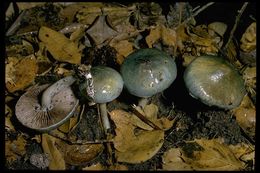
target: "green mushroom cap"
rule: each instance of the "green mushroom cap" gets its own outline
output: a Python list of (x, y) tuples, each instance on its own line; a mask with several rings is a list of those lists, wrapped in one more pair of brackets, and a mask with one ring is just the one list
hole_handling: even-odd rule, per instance
[(173, 58), (168, 55), (164, 52), (157, 49), (151, 48), (145, 49), (140, 49), (129, 55), (124, 61), (121, 67), (121, 71), (122, 77), (124, 81), (125, 86), (129, 92), (133, 95), (140, 97), (147, 98), (168, 88), (175, 79), (177, 74), (177, 70), (175, 62)]
[(225, 109), (231, 109), (237, 107), (241, 102), (246, 92), (243, 79), (236, 69), (227, 61), (221, 57), (213, 56), (201, 56), (193, 60), (186, 69), (184, 73), (184, 78), (185, 84), (189, 91), (190, 95), (201, 100), (205, 104), (211, 106), (213, 105)]
[(109, 67), (101, 66), (98, 66), (91, 68), (91, 74), (93, 78), (94, 94), (93, 101), (96, 103), (104, 103), (109, 102), (113, 100), (118, 97), (121, 93), (123, 88), (123, 80), (120, 74), (115, 70)]

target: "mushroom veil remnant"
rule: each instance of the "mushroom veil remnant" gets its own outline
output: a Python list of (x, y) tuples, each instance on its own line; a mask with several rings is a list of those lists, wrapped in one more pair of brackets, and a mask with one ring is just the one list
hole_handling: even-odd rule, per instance
[(65, 122), (72, 116), (77, 107), (79, 102), (70, 87), (70, 85), (75, 81), (75, 77), (69, 76), (62, 79), (51, 85), (47, 84), (41, 85), (36, 85), (28, 89), (27, 92), (22, 95), (18, 101), (15, 107), (16, 116), (19, 121), (25, 126), (32, 129), (44, 132), (52, 130), (63, 124)]

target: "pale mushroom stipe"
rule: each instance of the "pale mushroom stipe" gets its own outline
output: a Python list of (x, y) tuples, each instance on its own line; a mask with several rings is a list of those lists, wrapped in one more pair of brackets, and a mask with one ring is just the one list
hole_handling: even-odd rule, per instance
[[(107, 113), (106, 103), (111, 101), (115, 99), (121, 94), (123, 87), (123, 81), (121, 75), (115, 70), (109, 67), (103, 66), (94, 66), (96, 67), (92, 67), (90, 71), (93, 79), (93, 83), (94, 93), (92, 97), (91, 97), (93, 102), (98, 103), (99, 105), (102, 121), (105, 131), (106, 132), (111, 128)], [(88, 95), (86, 84), (82, 83), (80, 86), (81, 90), (81, 92), (84, 92), (83, 95)]]
[(146, 49), (140, 49), (127, 56), (123, 63), (121, 67), (121, 72), (125, 87), (126, 87), (130, 94), (134, 95), (138, 97), (145, 98), (140, 100), (139, 105), (143, 107), (146, 103), (146, 98), (153, 96), (157, 93), (161, 92), (170, 86), (175, 79), (177, 75), (177, 68), (174, 59), (170, 56), (164, 52), (160, 50), (152, 48), (148, 48)]
[(237, 107), (241, 102), (246, 92), (243, 79), (236, 69), (228, 61), (221, 57), (213, 56), (200, 56), (191, 62), (185, 70), (184, 74), (184, 78), (185, 84), (191, 96), (198, 99), (205, 104), (209, 106), (216, 106), (225, 109), (231, 109)]

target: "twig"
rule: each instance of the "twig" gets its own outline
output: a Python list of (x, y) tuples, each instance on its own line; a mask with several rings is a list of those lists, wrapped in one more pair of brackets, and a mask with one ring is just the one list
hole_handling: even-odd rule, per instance
[(162, 129), (158, 127), (158, 126), (148, 119), (143, 115), (136, 109), (136, 105), (132, 105), (131, 110), (132, 108), (133, 113), (144, 122), (151, 127), (156, 130), (160, 130)]
[(211, 3), (207, 3), (207, 4), (203, 6), (199, 9), (197, 11), (184, 21), (183, 20), (182, 24), (186, 24), (188, 22), (193, 18), (203, 11), (207, 8), (215, 3), (216, 2), (209, 2)]
[(241, 16), (243, 13), (248, 4), (248, 2), (245, 2), (241, 8), (238, 12), (238, 15), (236, 17), (235, 23), (230, 33), (230, 36), (225, 46), (224, 45), (224, 50), (225, 50), (227, 49), (229, 44), (233, 38), (234, 33), (236, 29)]

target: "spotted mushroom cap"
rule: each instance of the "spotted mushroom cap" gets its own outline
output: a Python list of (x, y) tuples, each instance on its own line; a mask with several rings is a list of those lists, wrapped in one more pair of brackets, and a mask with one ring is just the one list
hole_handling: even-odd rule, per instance
[(52, 130), (56, 128), (61, 125), (69, 119), (73, 114), (78, 105), (78, 101), (70, 87), (67, 87), (57, 94), (53, 96), (52, 100), (52, 104), (53, 108), (51, 110), (45, 111), (42, 108), (39, 97), (42, 92), (50, 85), (48, 83), (43, 85), (36, 85), (27, 90), (27, 92), (22, 95), (18, 101), (15, 107), (15, 111), (17, 119), (25, 126), (32, 129), (44, 132)]
[(157, 49), (151, 48), (146, 49), (140, 49), (129, 55), (124, 61), (121, 67), (121, 72), (124, 82), (125, 86), (129, 92), (133, 95), (140, 97), (145, 97), (143, 98), (149, 97), (157, 93), (161, 92), (170, 86), (175, 79), (177, 75), (177, 70), (175, 62), (173, 58), (168, 55), (164, 52)]
[(191, 96), (199, 99), (205, 104), (211, 106), (213, 105), (225, 109), (231, 109), (237, 107), (241, 102), (246, 92), (244, 84), (242, 77), (235, 68), (231, 64), (221, 57), (213, 56), (201, 56), (193, 60), (186, 69), (184, 73), (184, 78), (185, 84), (189, 91)]
[(91, 68), (91, 74), (93, 78), (93, 82), (94, 92), (93, 101), (96, 103), (106, 103), (111, 101), (118, 97), (121, 93), (123, 88), (123, 80), (120, 74), (115, 70), (109, 67), (103, 66), (98, 66)]

